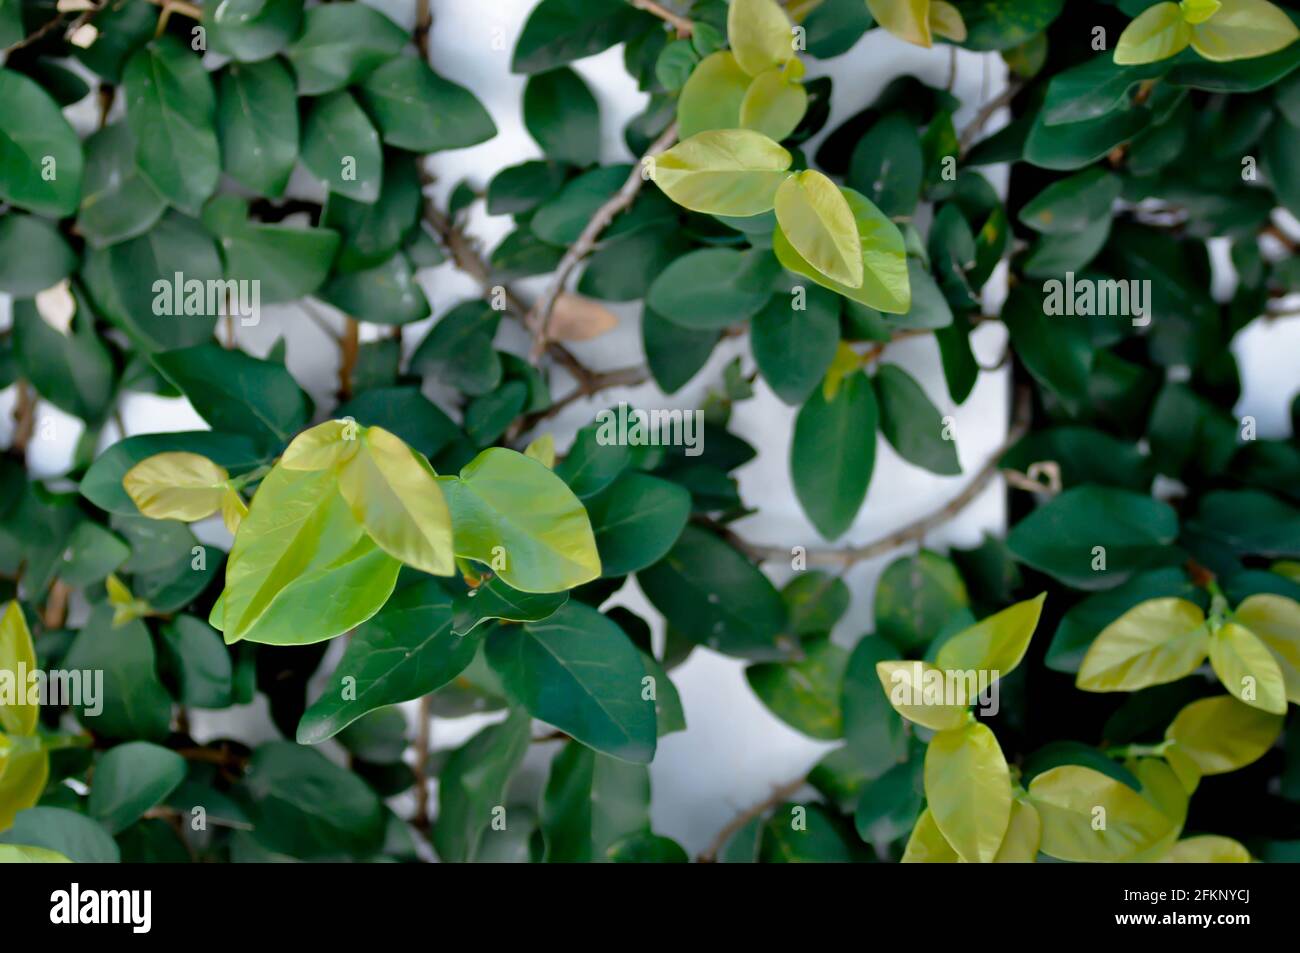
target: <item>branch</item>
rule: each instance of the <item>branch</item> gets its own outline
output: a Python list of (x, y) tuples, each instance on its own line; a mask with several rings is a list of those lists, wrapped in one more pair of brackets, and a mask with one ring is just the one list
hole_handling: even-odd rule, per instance
[(340, 360), (338, 397), (343, 402), (353, 397), (353, 387), (352, 378), (359, 354), (359, 323), (351, 317), (345, 315), (343, 333), (339, 339)]
[(25, 453), (34, 431), (36, 405), (37, 401), (35, 391), (26, 380), (20, 379), (17, 384), (16, 402), (13, 413), (14, 429), (10, 448), (22, 457)]
[[(807, 565), (848, 568), (858, 562), (883, 555), (910, 543), (922, 541), (928, 533), (946, 523), (967, 507), (998, 476), (1000, 459), (1028, 430), (1031, 405), (1031, 393), (1023, 388), (1018, 396), (1015, 416), (1002, 445), (993, 453), (988, 461), (960, 493), (940, 509), (919, 519), (880, 539), (860, 546), (825, 550), (808, 550)], [(728, 531), (727, 535), (735, 546), (758, 562), (790, 558), (789, 548), (784, 547), (749, 544)]]
[(708, 847), (696, 857), (698, 863), (713, 863), (731, 838), (749, 822), (761, 816), (795, 794), (806, 782), (806, 774), (776, 786), (769, 797), (741, 812), (720, 830)]
[[(549, 343), (549, 326), (554, 305), (574, 268), (591, 252), (601, 235), (617, 215), (628, 208), (639, 193), (645, 181), (641, 164), (637, 163), (622, 187), (596, 211), (574, 243), (568, 249), (558, 265), (551, 282), (526, 318), (525, 325), (532, 334), (534, 341), (530, 357), (535, 363)], [(677, 125), (674, 121), (647, 150), (646, 157), (653, 157), (667, 150), (676, 141)]]
[(663, 20), (675, 28), (680, 39), (691, 36), (693, 32), (693, 24), (691, 20), (673, 12), (654, 0), (628, 0), (632, 6), (651, 14)]
[(431, 742), (432, 696), (427, 694), (419, 699), (417, 733), (414, 745), (415, 751), (415, 761), (413, 767), (416, 782), (415, 791), (415, 810), (411, 823), (417, 830), (427, 831), (430, 825), (429, 812), (429, 792), (428, 765)]
[(542, 421), (554, 417), (567, 407), (581, 399), (592, 396), (604, 390), (619, 387), (633, 387), (645, 382), (650, 378), (647, 370), (641, 366), (630, 366), (609, 371), (594, 372), (563, 397), (552, 403), (549, 407), (526, 416), (520, 429), (521, 434), (532, 428)]
[(968, 125), (962, 131), (959, 141), (959, 154), (964, 157), (968, 153), (976, 138), (987, 123), (998, 110), (1008, 105), (1024, 87), (1024, 83), (1019, 80), (1012, 80), (1004, 90), (996, 97), (984, 105)]

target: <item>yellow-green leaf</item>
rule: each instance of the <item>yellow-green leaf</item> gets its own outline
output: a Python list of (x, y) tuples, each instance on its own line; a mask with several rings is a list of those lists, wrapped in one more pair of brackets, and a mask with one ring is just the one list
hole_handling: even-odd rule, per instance
[(960, 12), (957, 7), (942, 0), (932, 0), (929, 13), (931, 30), (934, 35), (959, 43), (964, 42), (967, 38), (967, 29)]
[(1266, 0), (1222, 0), (1220, 9), (1203, 22), (1191, 27), (1190, 43), (1195, 51), (1206, 59), (1219, 62), (1264, 56), (1278, 51), (1288, 46), (1300, 36), (1300, 31), (1282, 9)]
[(377, 545), (390, 555), (413, 567), (435, 575), (453, 575), (454, 555), (450, 515), (434, 472), (427, 462), (393, 434), (378, 427), (369, 427), (361, 434), (358, 450), (339, 472), (339, 489), (357, 519)]
[(788, 170), (792, 160), (790, 153), (768, 137), (752, 130), (731, 129), (702, 132), (676, 145), (654, 160), (653, 179), (663, 192), (677, 204), (689, 209), (710, 214), (744, 217), (760, 214), (773, 208), (778, 189), (790, 175)]
[(70, 859), (55, 851), (40, 847), (0, 844), (0, 864), (53, 863), (73, 863)]
[(1191, 673), (1205, 660), (1209, 636), (1203, 611), (1191, 601), (1167, 596), (1140, 603), (1102, 630), (1090, 647), (1079, 669), (1076, 684), (1081, 689), (1094, 692), (1133, 691), (1150, 686), (1174, 681)]
[(728, 14), (728, 38), (733, 53), (741, 68), (751, 76), (757, 76), (771, 67), (784, 63), (795, 56), (791, 22), (776, 0), (732, 0)]
[(1199, 784), (1202, 774), (1201, 770), (1194, 760), (1176, 744), (1171, 743), (1164, 750), (1164, 756), (1166, 761), (1179, 780), (1184, 789), (1189, 795), (1194, 793)]
[(1159, 843), (1175, 826), (1174, 821), (1125, 784), (1093, 769), (1075, 765), (1062, 765), (1035, 776), (1029, 787), (1029, 796), (1042, 821), (1041, 850), (1054, 858), (1074, 862), (1115, 862), (1129, 860)]
[(1180, 0), (1179, 4), (1183, 17), (1188, 23), (1193, 25), (1203, 22), (1216, 13), (1222, 6), (1221, 0)]
[(752, 79), (741, 104), (739, 117), (741, 126), (761, 133), (776, 141), (784, 139), (795, 130), (807, 110), (808, 94), (801, 83), (789, 79), (783, 67), (773, 67)]
[(1273, 714), (1243, 703), (1228, 694), (1197, 700), (1184, 707), (1167, 729), (1166, 738), (1176, 743), (1183, 753), (1191, 759), (1204, 776), (1231, 772), (1256, 761), (1272, 747), (1282, 729), (1284, 719), (1281, 715)]
[(929, 48), (932, 44), (930, 17), (931, 0), (867, 0), (867, 6), (878, 24), (888, 32), (907, 42)]
[(1150, 63), (1172, 57), (1184, 49), (1192, 40), (1192, 28), (1184, 18), (1183, 13), (1178, 4), (1173, 2), (1163, 2), (1150, 7), (1129, 23), (1121, 35), (1114, 54), (1114, 63), (1122, 65), (1134, 65)]
[(553, 433), (547, 432), (536, 438), (528, 444), (524, 451), (525, 455), (542, 463), (549, 469), (554, 469), (556, 458), (556, 454)]
[(1300, 583), (1300, 561), (1290, 560), (1277, 560), (1270, 567), (1270, 571), (1280, 575), (1296, 583)]
[(1008, 765), (993, 732), (984, 724), (973, 722), (961, 728), (938, 732), (932, 740), (925, 757), (924, 782), (928, 805), (940, 832), (966, 862), (993, 862), (1010, 823), (1012, 797)]
[(1126, 764), (1142, 786), (1140, 793), (1145, 800), (1172, 821), (1171, 827), (1159, 840), (1144, 851), (1129, 859), (1133, 862), (1149, 862), (1159, 860), (1176, 841), (1186, 820), (1189, 802), (1189, 794), (1176, 772), (1166, 761), (1153, 757), (1146, 757)]
[(1209, 652), (1212, 667), (1229, 693), (1245, 703), (1268, 712), (1284, 714), (1287, 706), (1286, 691), (1282, 673), (1277, 661), (1265, 644), (1251, 630), (1236, 622), (1227, 622), (1211, 637)]
[(105, 581), (106, 590), (110, 604), (114, 610), (112, 625), (116, 628), (136, 619), (156, 614), (151, 605), (145, 600), (136, 598), (121, 580), (114, 574), (110, 574)]
[(7, 672), (14, 681), (15, 704), (6, 704), (0, 696), (0, 727), (6, 733), (22, 736), (35, 733), (39, 715), (39, 705), (27, 705), (27, 682), (19, 677), (20, 669), (30, 673), (37, 671), (37, 663), (32, 638), (20, 604), (17, 600), (9, 600), (0, 616), (0, 672)]
[(783, 267), (839, 294), (879, 311), (894, 314), (906, 313), (912, 305), (905, 244), (899, 228), (867, 198), (854, 190), (845, 188), (840, 191), (852, 210), (862, 248), (863, 280), (860, 286), (852, 287), (834, 280), (807, 261), (793, 245), (779, 222), (773, 234), (773, 249)]
[(1006, 833), (994, 859), (994, 863), (1034, 863), (1040, 848), (1042, 832), (1042, 823), (1037, 811), (1025, 797), (1018, 795), (1013, 800), (1010, 820)]
[(679, 95), (677, 110), (679, 136), (685, 140), (707, 131), (735, 129), (739, 124), (740, 109), (752, 78), (743, 70), (730, 51), (719, 51), (708, 56), (695, 67)]
[(956, 635), (943, 644), (936, 657), (936, 665), (942, 669), (988, 672), (994, 677), (1003, 677), (1016, 668), (1022, 659), (1037, 626), (1046, 596), (1044, 592), (1035, 598), (1017, 603), (985, 619)]
[(934, 820), (930, 810), (926, 809), (920, 815), (913, 829), (901, 859), (901, 863), (957, 863), (960, 859), (957, 853), (945, 839)]
[(900, 715), (912, 722), (934, 730), (956, 729), (966, 724), (969, 718), (968, 706), (976, 699), (965, 695), (963, 682), (955, 686), (956, 692), (949, 691), (944, 671), (924, 661), (900, 661), (880, 661), (876, 666), (877, 675), (890, 703)]
[(0, 830), (4, 830), (11, 826), (17, 813), (36, 804), (44, 791), (49, 777), (49, 753), (31, 737), (25, 745), (22, 740), (9, 739), (13, 744), (6, 756), (0, 755)]
[(278, 465), (288, 470), (309, 471), (326, 469), (347, 462), (356, 454), (359, 446), (359, 426), (349, 419), (327, 421), (300, 433), (288, 446), (281, 457)]
[(155, 519), (174, 519), (190, 522), (205, 518), (220, 510), (228, 479), (227, 471), (202, 455), (186, 452), (166, 452), (146, 458), (131, 468), (123, 478), (123, 487), (143, 515)]
[(247, 506), (240, 494), (232, 487), (228, 486), (222, 496), (221, 511), (224, 524), (232, 536), (236, 534), (243, 518), (248, 512)]
[(776, 216), (785, 237), (804, 260), (833, 281), (855, 288), (862, 287), (864, 275), (863, 248), (851, 207), (839, 188), (825, 175), (814, 170), (805, 170), (789, 177), (778, 188), (775, 199)]
[(1266, 645), (1275, 658), (1282, 675), (1288, 700), (1300, 705), (1300, 603), (1288, 598), (1272, 594), (1258, 594), (1249, 597), (1239, 604), (1233, 615), (1233, 620), (1247, 628)]
[(1251, 863), (1251, 857), (1248, 850), (1236, 840), (1218, 835), (1202, 835), (1183, 839), (1177, 843), (1158, 861), (1164, 863)]

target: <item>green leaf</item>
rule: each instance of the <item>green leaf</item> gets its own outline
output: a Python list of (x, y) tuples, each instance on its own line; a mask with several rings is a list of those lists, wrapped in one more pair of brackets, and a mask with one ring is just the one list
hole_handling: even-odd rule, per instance
[(204, 10), (204, 23), (207, 28), (209, 43), (213, 51), (231, 56), (234, 60), (250, 62), (267, 59), (283, 49), (298, 32), (303, 16), (303, 0), (226, 0)]
[(222, 195), (210, 201), (204, 211), (204, 222), (216, 236), (223, 253), (226, 275), (233, 280), (253, 282), (250, 286), (258, 289), (255, 306), (295, 301), (317, 290), (325, 280), (339, 244), (339, 234), (328, 229), (256, 223), (247, 219), (247, 208), (243, 200), (231, 195)]
[(780, 719), (805, 735), (822, 740), (834, 740), (844, 736), (840, 702), (849, 654), (823, 636), (815, 636), (803, 642), (804, 657), (796, 661), (764, 663), (748, 666), (745, 674), (750, 687), (767, 708)]
[(800, 572), (790, 580), (780, 592), (788, 610), (790, 630), (798, 637), (829, 633), (846, 611), (850, 601), (850, 593), (843, 579), (818, 570)]
[(580, 744), (568, 743), (553, 761), (542, 800), (541, 825), (546, 841), (546, 863), (586, 863), (605, 860), (608, 850), (629, 836), (649, 832), (650, 780), (647, 768), (601, 754)]
[(1133, 858), (1157, 844), (1174, 830), (1174, 821), (1127, 785), (1090, 768), (1063, 764), (1040, 774), (1029, 784), (1029, 799), (1042, 821), (1041, 851), (1055, 858), (1071, 862), (1119, 862)]
[(1229, 695), (1221, 695), (1195, 701), (1183, 708), (1168, 727), (1166, 739), (1173, 742), (1195, 765), (1203, 775), (1213, 775), (1235, 771), (1259, 759), (1273, 746), (1283, 727), (1283, 717), (1246, 704)]
[(164, 655), (169, 658), (171, 669), (176, 673), (179, 684), (179, 702), (196, 708), (221, 709), (232, 705), (232, 661), (220, 635), (204, 621), (194, 616), (182, 614), (169, 621), (162, 628)]
[(1017, 355), (1025, 364), (1031, 375), (1055, 395), (1071, 410), (1082, 407), (1088, 398), (1089, 381), (1094, 358), (1092, 345), (1082, 327), (1044, 314), (1042, 302), (1028, 286), (1020, 286), (1009, 295), (1002, 314)]
[(922, 146), (914, 122), (905, 113), (897, 112), (886, 116), (876, 123), (858, 143), (853, 151), (846, 183), (890, 218), (911, 216), (920, 196), (924, 172)]
[(294, 80), (281, 61), (277, 59), (253, 64), (232, 63), (222, 74), (219, 82), (216, 119), (223, 169), (245, 187), (261, 195), (276, 196), (282, 195), (298, 156), (299, 122)]
[(833, 539), (843, 534), (852, 523), (865, 498), (874, 466), (878, 408), (870, 383), (862, 372), (855, 372), (842, 381), (833, 399), (827, 400), (824, 387), (815, 390), (798, 413), (791, 445), (790, 466), (796, 495), (809, 520), (824, 538)]
[(285, 52), (297, 77), (299, 94), (308, 96), (331, 92), (353, 84), (399, 53), (408, 40), (408, 34), (375, 8), (360, 3), (316, 6), (305, 12), (303, 30)]
[(912, 556), (901, 557), (888, 564), (877, 584), (873, 607), (877, 633), (905, 650), (921, 649), (934, 640), (957, 613), (969, 606), (970, 602), (966, 587), (959, 572), (950, 560), (927, 550), (922, 550)]
[(526, 592), (551, 592), (569, 589), (598, 577), (600, 562), (588, 517), (580, 502), (558, 476), (536, 460), (503, 448), (491, 448), (480, 454), (455, 477), (439, 478), (451, 512), (456, 555), (486, 564), (513, 588)]
[[(383, 159), (379, 136), (370, 120), (350, 93), (342, 91), (315, 100), (306, 120), (301, 141), (301, 160), (308, 171), (330, 191), (362, 203), (371, 204), (378, 199), (381, 187)], [(330, 6), (314, 9), (338, 9)]]
[(667, 619), (670, 625), (690, 640), (729, 655), (756, 660), (778, 659), (786, 655), (776, 641), (786, 622), (785, 606), (774, 586), (743, 555), (712, 534), (688, 525), (671, 551), (660, 562), (638, 573), (637, 580), (648, 599)]
[(429, 303), (422, 289), (415, 279), (415, 271), (410, 260), (404, 252), (399, 251), (380, 264), (347, 274), (337, 274), (325, 285), (320, 294), (323, 299), (346, 314), (357, 319), (391, 326), (407, 324), (424, 319), (430, 315)]
[(555, 246), (563, 246), (576, 241), (591, 218), (603, 204), (611, 198), (627, 179), (631, 167), (624, 165), (595, 167), (568, 182), (558, 193), (542, 202), (529, 220), (529, 227), (536, 238)]
[(146, 811), (163, 801), (185, 778), (186, 766), (184, 759), (173, 751), (147, 742), (132, 742), (110, 749), (96, 764), (87, 806), (89, 814), (101, 822), (112, 833), (119, 833), (139, 819)]
[(360, 85), (360, 94), (376, 124), (385, 143), (399, 148), (421, 153), (463, 148), (483, 142), (495, 136), (496, 128), (490, 116), (476, 97), (467, 89), (436, 74), (424, 62), (414, 57), (400, 55), (376, 69)]
[(676, 542), (687, 522), (691, 511), (691, 494), (678, 484), (637, 472), (630, 472), (622, 475), (610, 486), (588, 500), (586, 504), (600, 558), (603, 577), (614, 577), (644, 569), (660, 560)]
[(538, 160), (531, 160), (512, 166), (506, 167), (497, 173), (488, 184), (486, 202), (489, 214), (496, 215), (526, 213), (559, 191), (568, 177), (569, 169), (561, 163)]
[(41, 318), (33, 301), (29, 299), (16, 302), (13, 309), (13, 345), (15, 357), (24, 374), (42, 396), (61, 409), (93, 424), (102, 420), (109, 410), (114, 396), (114, 368), (110, 353), (100, 340), (83, 305), (74, 330), (65, 335), (53, 329)]
[(133, 239), (89, 252), (80, 274), (98, 312), (124, 331), (145, 352), (186, 347), (210, 340), (216, 323), (215, 309), (208, 309), (205, 301), (197, 314), (186, 308), (184, 287), (175, 285), (175, 275), (181, 274), (185, 283), (219, 281), (223, 278), (220, 258), (210, 234), (196, 221), (169, 210), (148, 232)]
[(127, 105), (127, 121), (136, 140), (137, 158), (143, 176), (174, 207), (194, 215), (217, 187), (220, 171), (219, 147), (214, 129), (215, 99), (211, 81), (200, 60), (174, 38), (164, 35), (133, 55), (122, 72)]
[(845, 197), (830, 179), (816, 171), (808, 170), (788, 176), (778, 189), (774, 200), (778, 225), (786, 239), (801, 257), (819, 272), (834, 282), (858, 289), (863, 283), (863, 245), (857, 229), (853, 210)]
[(5, 844), (0, 846), (0, 864), (37, 863), (72, 863), (70, 859), (55, 851), (40, 847), (18, 846)]
[(361, 425), (381, 427), (396, 435), (418, 452), (428, 457), (435, 457), (458, 437), (459, 431), (447, 415), (413, 387), (383, 387), (366, 391), (340, 407), (336, 413), (341, 417), (351, 416)]
[(865, 197), (850, 189), (840, 189), (853, 213), (862, 250), (863, 280), (860, 287), (851, 287), (836, 282), (807, 261), (794, 246), (778, 224), (773, 236), (773, 249), (778, 260), (786, 269), (809, 278), (818, 284), (868, 307), (891, 314), (906, 313), (911, 303), (906, 254), (902, 236), (897, 227)]
[(299, 744), (317, 744), (333, 736), (369, 712), (428, 695), (457, 677), (471, 663), (480, 641), (477, 636), (453, 634), (453, 606), (451, 597), (436, 580), (427, 579), (397, 591), (381, 611), (357, 629), (321, 695), (307, 708), (298, 725), (296, 739)]
[(642, 341), (650, 371), (657, 385), (667, 394), (674, 393), (690, 381), (709, 359), (720, 337), (719, 331), (694, 331), (681, 327), (657, 314), (647, 304), (642, 311)]
[(89, 619), (76, 637), (62, 663), (69, 670), (103, 670), (103, 684), (98, 699), (83, 693), (83, 704), (77, 707), (78, 721), (99, 736), (122, 739), (164, 740), (170, 729), (172, 700), (157, 675), (153, 641), (143, 623), (137, 620), (114, 628), (112, 607), (103, 603), (93, 609)]
[(597, 103), (585, 81), (572, 69), (564, 67), (531, 75), (526, 82), (523, 95), (523, 110), (525, 126), (549, 160), (581, 166), (592, 165), (599, 161), (600, 141), (600, 115)]
[(1004, 677), (1012, 672), (1021, 662), (1039, 622), (1046, 592), (1033, 599), (1022, 601), (982, 620), (977, 624), (960, 632), (944, 642), (936, 657), (936, 666), (946, 670), (987, 672), (997, 677)]
[(981, 723), (971, 723), (961, 728), (939, 732), (932, 740), (926, 754), (924, 775), (928, 807), (939, 830), (962, 858), (969, 862), (992, 862), (1010, 823), (1012, 801), (1009, 770), (993, 732)]
[(59, 569), (59, 578), (73, 587), (85, 588), (104, 581), (107, 575), (117, 569), (130, 556), (130, 548), (115, 534), (94, 522), (86, 521), (78, 526), (70, 538), (62, 555), (62, 564)]
[(956, 475), (961, 473), (954, 441), (943, 436), (948, 427), (940, 413), (916, 381), (905, 371), (893, 364), (881, 364), (872, 382), (880, 410), (880, 430), (901, 457), (913, 464), (940, 475)]
[(624, 838), (610, 845), (605, 852), (606, 859), (615, 863), (689, 863), (690, 859), (683, 847), (667, 837), (644, 831)]
[(1042, 191), (1020, 210), (1019, 217), (1022, 223), (1044, 234), (1061, 235), (1074, 233), (1110, 216), (1112, 206), (1122, 190), (1122, 181), (1118, 176), (1098, 168), (1092, 168), (1054, 183)]
[(262, 482), (239, 529), (226, 566), (222, 628), (227, 644), (243, 639), (270, 644), (307, 644), (331, 638), (364, 622), (382, 607), (393, 589), (400, 564), (372, 543), (338, 491), (338, 477), (331, 471), (303, 472), (276, 466)]
[(127, 123), (119, 121), (97, 131), (86, 140), (85, 184), (76, 223), (77, 229), (93, 247), (102, 248), (145, 233), (160, 219), (168, 204), (142, 174), (136, 162), (136, 141)]
[(1024, 43), (1043, 32), (1064, 10), (1066, 0), (968, 0), (960, 5), (961, 13), (967, 29), (967, 39), (961, 44), (968, 49), (984, 51), (991, 50), (1007, 51)]
[(513, 622), (535, 622), (548, 618), (568, 600), (568, 593), (523, 593), (511, 588), (494, 576), (482, 584), (455, 597), (453, 633), (460, 636), (470, 633), (483, 623), (492, 620), (503, 620)]
[(1118, 489), (1090, 485), (1069, 489), (1031, 513), (1013, 528), (1006, 541), (1012, 552), (1021, 561), (1073, 587), (1088, 590), (1111, 588), (1165, 557), (1178, 531), (1177, 516), (1169, 505), (1148, 496)]
[(14, 213), (0, 218), (0, 290), (16, 298), (28, 298), (55, 285), (70, 274), (78, 265), (78, 258), (53, 223), (39, 217)]
[[(358, 776), (333, 763), (317, 751), (281, 740), (260, 745), (252, 755), (243, 784), (250, 798), (255, 840), (270, 850), (305, 859), (322, 858), (344, 854), (355, 857), (366, 856), (378, 850), (383, 841), (385, 822), (382, 802)], [(321, 791), (329, 791), (329, 797), (320, 797)]]
[(760, 214), (773, 208), (779, 187), (790, 178), (791, 154), (762, 133), (745, 129), (724, 129), (701, 132), (686, 139), (656, 158), (652, 167), (654, 181), (669, 198), (685, 208), (710, 214), (743, 217)]
[[(852, 827), (820, 804), (798, 805), (784, 802), (776, 807), (773, 814), (762, 827), (758, 856), (758, 863), (848, 863), (860, 860), (859, 847), (854, 841)], [(799, 825), (794, 823), (797, 817), (803, 822)]]
[(76, 811), (55, 807), (32, 807), (19, 813), (10, 828), (0, 835), (0, 841), (6, 844), (13, 844), (52, 851), (75, 863), (119, 863), (120, 852), (117, 844), (102, 824)]
[(489, 393), (501, 384), (503, 371), (501, 361), (492, 343), (501, 315), (482, 300), (470, 300), (457, 305), (441, 317), (411, 356), (410, 366), (413, 371), (428, 375), (472, 396)]
[(492, 822), (497, 814), (496, 807), (504, 805), (508, 782), (529, 749), (531, 720), (526, 713), (515, 709), (506, 720), (484, 729), (451, 754), (439, 775), (439, 808), (431, 839), (441, 861), (448, 863), (473, 861), (489, 849), (491, 839), (505, 833), (493, 828)]
[(511, 66), (512, 72), (530, 74), (548, 70), (595, 54), (630, 39), (649, 23), (647, 16), (620, 0), (541, 0), (530, 13), (514, 50)]
[(643, 764), (651, 762), (658, 741), (654, 702), (643, 697), (645, 668), (638, 651), (618, 626), (589, 606), (571, 600), (544, 621), (498, 628), (487, 637), (486, 658), (511, 695), (536, 718), (548, 722), (589, 747), (625, 761)]
[(34, 81), (12, 70), (0, 69), (0, 100), (6, 104), (5, 114), (0, 119), (0, 198), (29, 211), (60, 217), (75, 214), (82, 192), (83, 156), (80, 142), (55, 101)]
[(760, 310), (771, 297), (778, 271), (776, 263), (766, 249), (757, 248), (746, 251), (724, 248), (701, 248), (680, 257), (665, 269), (650, 287), (646, 303), (655, 313), (684, 328), (696, 331), (718, 330), (747, 319)]
[(198, 413), (216, 430), (246, 434), (260, 447), (270, 448), (282, 446), (307, 423), (311, 413), (310, 400), (283, 366), (213, 344), (203, 345), (165, 352), (153, 356), (156, 366), (190, 401)]

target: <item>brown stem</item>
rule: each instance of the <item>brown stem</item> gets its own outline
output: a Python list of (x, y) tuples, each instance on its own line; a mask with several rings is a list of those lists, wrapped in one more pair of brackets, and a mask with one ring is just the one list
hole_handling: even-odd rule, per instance
[(429, 812), (429, 783), (427, 774), (431, 743), (432, 695), (425, 695), (419, 699), (417, 732), (414, 745), (415, 751), (415, 761), (413, 769), (415, 777), (415, 811), (411, 823), (418, 830), (427, 831), (430, 825)]
[[(1032, 396), (1026, 387), (1018, 394), (1016, 412), (1004, 442), (990, 457), (988, 461), (960, 493), (941, 508), (877, 540), (860, 546), (821, 550), (807, 550), (808, 566), (839, 567), (847, 568), (858, 562), (883, 555), (910, 543), (922, 541), (927, 534), (949, 521), (967, 507), (998, 476), (1000, 459), (1028, 430)], [(728, 532), (732, 544), (758, 562), (791, 558), (789, 547), (751, 544)]]
[(26, 380), (19, 380), (17, 384), (16, 404), (13, 412), (14, 426), (11, 449), (21, 456), (25, 454), (34, 431), (37, 399), (35, 391)]
[(42, 616), (42, 624), (45, 631), (62, 628), (66, 620), (68, 601), (71, 589), (68, 584), (57, 578), (50, 586)]
[[(575, 242), (568, 248), (557, 267), (551, 281), (526, 318), (525, 325), (534, 338), (530, 358), (535, 363), (549, 344), (549, 326), (554, 305), (574, 268), (593, 250), (598, 239), (616, 216), (631, 205), (645, 182), (642, 166), (638, 162), (621, 188), (597, 209)], [(667, 150), (677, 139), (677, 126), (674, 121), (647, 150), (646, 157), (651, 158)]]
[(959, 141), (959, 154), (963, 157), (968, 153), (976, 138), (987, 123), (998, 110), (1008, 105), (1023, 88), (1024, 84), (1018, 80), (1012, 80), (1000, 94), (981, 108), (972, 120), (962, 131)]
[(353, 374), (359, 354), (359, 323), (349, 316), (345, 316), (343, 333), (339, 340), (340, 356), (338, 397), (342, 401), (350, 399), (353, 394)]
[(764, 814), (792, 796), (806, 783), (806, 775), (800, 776), (776, 786), (769, 797), (736, 815), (730, 822), (721, 829), (707, 848), (696, 857), (698, 863), (713, 863), (732, 837), (748, 823)]
[(691, 20), (673, 12), (654, 0), (629, 0), (632, 6), (651, 14), (663, 20), (675, 28), (680, 39), (691, 36), (693, 32), (693, 24)]

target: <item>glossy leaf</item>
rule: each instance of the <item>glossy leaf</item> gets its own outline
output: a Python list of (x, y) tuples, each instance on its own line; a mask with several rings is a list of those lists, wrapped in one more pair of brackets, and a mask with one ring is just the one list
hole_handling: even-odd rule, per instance
[(960, 728), (938, 732), (931, 742), (925, 758), (925, 787), (929, 809), (939, 830), (962, 858), (969, 862), (992, 862), (1008, 829), (1012, 807), (1009, 769), (995, 737), (988, 727), (980, 723), (972, 723)]
[(1234, 771), (1259, 759), (1271, 748), (1282, 729), (1282, 717), (1245, 704), (1230, 696), (1224, 695), (1199, 700), (1184, 707), (1170, 725), (1165, 737), (1176, 744), (1205, 776)]
[(1209, 648), (1209, 637), (1204, 614), (1197, 605), (1181, 598), (1163, 597), (1139, 603), (1101, 631), (1087, 652), (1079, 669), (1077, 681), (1078, 687), (1090, 691), (1134, 691), (1149, 686), (1173, 681), (1191, 674), (1204, 662)]

